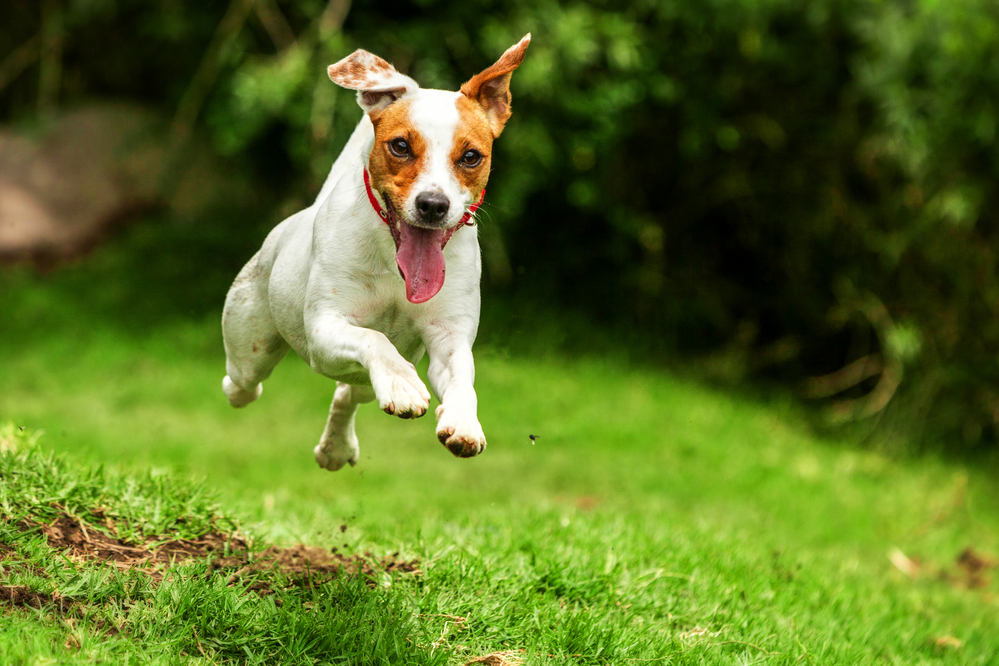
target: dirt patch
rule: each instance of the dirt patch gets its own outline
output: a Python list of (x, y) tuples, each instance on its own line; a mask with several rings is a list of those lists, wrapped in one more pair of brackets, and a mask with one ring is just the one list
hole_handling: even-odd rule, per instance
[[(103, 523), (102, 528), (62, 512), (55, 520), (45, 523), (23, 521), (18, 525), (22, 532), (41, 532), (49, 546), (77, 562), (107, 562), (122, 570), (140, 570), (159, 583), (167, 565), (201, 559), (209, 559), (211, 571), (236, 570), (229, 576), (228, 585), (241, 585), (246, 591), (265, 596), (274, 594), (276, 584), (288, 589), (297, 587), (310, 589), (343, 575), (361, 578), (374, 588), (381, 573), (420, 574), (419, 560), (402, 560), (397, 553), (377, 559), (372, 553), (344, 554), (301, 544), (288, 548), (272, 546), (259, 553), (251, 553), (248, 541), (241, 536), (213, 530), (195, 539), (148, 539), (141, 545), (117, 538), (114, 521), (97, 508), (90, 515)], [(51, 608), (66, 614), (77, 604), (75, 600), (52, 593), (39, 592), (26, 587), (0, 585), (0, 606), (16, 607)], [(16, 555), (16, 547), (0, 542), (0, 559)]]
[[(44, 535), (49, 546), (64, 553), (71, 559), (79, 562), (98, 561), (109, 562), (121, 570), (139, 569), (159, 582), (167, 565), (199, 559), (210, 559), (212, 570), (235, 569), (229, 580), (230, 584), (263, 572), (280, 572), (296, 586), (311, 586), (321, 584), (339, 575), (361, 577), (375, 585), (379, 573), (420, 574), (419, 560), (400, 560), (398, 552), (378, 559), (370, 551), (362, 554), (341, 554), (334, 548), (330, 551), (300, 544), (287, 548), (271, 546), (259, 553), (250, 553), (250, 543), (240, 535), (213, 530), (195, 539), (178, 539), (166, 540), (150, 538), (143, 544), (132, 543), (115, 536), (115, 523), (100, 509), (95, 509), (91, 515), (104, 523), (103, 529), (65, 513), (48, 523), (21, 522), (21, 531), (38, 530)], [(270, 583), (251, 583), (249, 588), (264, 594), (271, 593)], [(0, 559), (14, 550), (9, 544), (0, 544)]]
[(971, 547), (966, 547), (957, 557), (955, 563), (961, 574), (959, 578), (961, 583), (969, 589), (977, 589), (987, 587), (990, 583), (988, 571), (996, 567), (999, 562), (993, 557), (977, 552)]
[[(73, 516), (62, 514), (52, 523), (36, 525), (45, 537), (50, 547), (67, 553), (70, 558), (79, 561), (108, 561), (121, 570), (140, 569), (156, 580), (161, 580), (163, 566), (176, 562), (208, 557), (214, 554), (229, 551), (246, 551), (249, 546), (246, 540), (235, 534), (225, 534), (214, 530), (194, 540), (178, 539), (164, 541), (150, 538), (143, 544), (133, 544), (105, 533), (95, 526), (90, 526)], [(98, 518), (105, 518), (105, 527), (113, 533), (114, 523), (99, 513), (94, 513)]]
[[(287, 576), (293, 586), (310, 587), (327, 582), (340, 575), (361, 577), (372, 586), (376, 586), (379, 572), (417, 574), (421, 573), (419, 560), (402, 560), (397, 552), (378, 559), (370, 552), (349, 555), (300, 544), (289, 548), (272, 546), (255, 555), (244, 554), (212, 560), (213, 569), (237, 569), (229, 578), (230, 586), (256, 573), (277, 571)], [(262, 595), (273, 593), (269, 582), (258, 581), (248, 587)]]
[(598, 497), (586, 496), (581, 496), (576, 499), (575, 503), (577, 508), (583, 511), (591, 511), (601, 504), (602, 500)]
[(908, 557), (897, 549), (893, 549), (888, 556), (894, 567), (910, 578), (915, 579), (923, 575), (934, 575), (940, 580), (948, 583), (955, 588), (973, 590), (986, 588), (991, 585), (990, 571), (999, 566), (999, 559), (987, 554), (982, 553), (969, 546), (961, 551), (954, 560), (954, 568), (936, 565), (931, 561), (924, 561), (917, 557)]
[(77, 602), (70, 598), (61, 596), (58, 592), (52, 594), (33, 590), (24, 586), (12, 586), (0, 585), (0, 604), (12, 606), (20, 606), (38, 609), (50, 607), (55, 607), (61, 612), (66, 612)]

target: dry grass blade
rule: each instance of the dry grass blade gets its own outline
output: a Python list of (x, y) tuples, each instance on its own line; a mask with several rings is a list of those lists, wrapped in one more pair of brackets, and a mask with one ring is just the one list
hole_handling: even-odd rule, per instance
[(524, 663), (519, 657), (519, 653), (515, 651), (506, 651), (502, 652), (494, 652), (489, 654), (474, 658), (466, 663), (465, 666), (473, 666), (477, 665), (490, 666), (519, 666)]
[(920, 564), (916, 561), (911, 559), (904, 554), (899, 549), (895, 548), (890, 551), (888, 555), (890, 561), (897, 569), (910, 578), (915, 578), (920, 569)]
[(936, 648), (941, 649), (951, 648), (960, 650), (963, 646), (963, 641), (952, 636), (947, 635), (936, 638), (933, 642)]

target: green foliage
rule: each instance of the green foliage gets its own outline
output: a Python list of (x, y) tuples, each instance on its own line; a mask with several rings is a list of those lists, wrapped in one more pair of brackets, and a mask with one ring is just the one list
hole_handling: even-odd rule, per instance
[[(789, 382), (833, 371), (869, 354), (880, 354), (887, 367), (904, 369), (901, 385), (886, 409), (871, 410), (885, 423), (948, 446), (995, 444), (999, 407), (999, 310), (997, 255), (999, 149), (995, 140), (999, 109), (999, 8), (988, 0), (949, 3), (932, 0), (714, 0), (566, 1), (354, 3), (340, 32), (325, 19), (328, 6), (318, 0), (277, 0), (294, 44), (253, 12), (225, 51), (199, 119), (218, 150), (251, 167), (262, 182), (286, 200), (284, 213), (309, 200), (360, 114), (352, 97), (326, 80), (324, 66), (360, 46), (379, 53), (426, 86), (454, 88), (530, 30), (535, 35), (527, 58), (513, 79), (514, 117), (498, 143), (482, 229), (487, 283), (493, 298), (581, 312), (590, 320), (640, 331), (647, 349), (726, 358), (708, 367), (719, 376), (738, 379), (748, 373)], [(146, 3), (124, 0), (67, 4), (66, 102), (96, 94), (135, 97), (173, 113), (184, 96), (229, 3)], [(16, 80), (0, 109), (9, 118), (32, 111), (33, 80), (26, 76)], [(32, 13), (21, 8), (13, 31), (0, 40), (12, 48), (32, 33)], [(235, 243), (229, 264), (246, 259), (245, 243)], [(214, 221), (227, 235), (240, 235), (240, 226)], [(844, 393), (855, 399), (871, 388), (869, 381)], [(870, 302), (886, 314), (872, 321)], [(118, 39), (103, 38), (112, 26)]]

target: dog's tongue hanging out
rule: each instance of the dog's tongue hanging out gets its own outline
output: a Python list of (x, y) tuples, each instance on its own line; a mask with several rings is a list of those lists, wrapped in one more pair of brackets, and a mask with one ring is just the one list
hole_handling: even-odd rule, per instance
[(405, 281), (408, 300), (413, 303), (422, 303), (427, 301), (438, 293), (443, 285), (445, 277), (445, 264), (442, 246), (444, 239), (445, 231), (441, 229), (429, 229), (417, 227), (401, 221), (399, 240), (396, 257), (397, 264)]

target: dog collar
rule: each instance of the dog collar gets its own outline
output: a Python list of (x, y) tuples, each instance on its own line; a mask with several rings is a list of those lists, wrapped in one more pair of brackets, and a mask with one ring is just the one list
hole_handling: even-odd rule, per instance
[[(387, 225), (391, 224), (388, 213), (384, 209), (377, 200), (370, 184), (370, 178), (366, 167), (363, 171), (363, 177), (368, 199), (374, 210)], [(483, 189), (478, 201), (470, 206), (461, 219), (458, 225), (445, 233), (444, 244), (458, 227), (465, 225), (470, 226), (474, 226), (476, 222), (472, 218), (472, 216), (484, 201), (485, 189)]]

